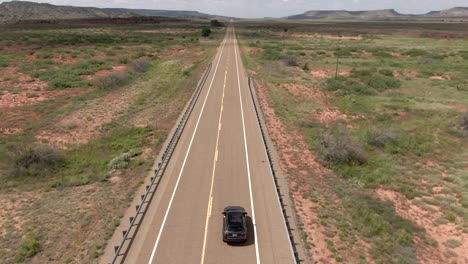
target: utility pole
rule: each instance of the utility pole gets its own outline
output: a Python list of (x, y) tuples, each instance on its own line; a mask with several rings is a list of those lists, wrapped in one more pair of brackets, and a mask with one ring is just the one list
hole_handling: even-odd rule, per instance
[(338, 72), (339, 57), (339, 56), (338, 52), (336, 56), (337, 56), (336, 64), (335, 79), (337, 78)]

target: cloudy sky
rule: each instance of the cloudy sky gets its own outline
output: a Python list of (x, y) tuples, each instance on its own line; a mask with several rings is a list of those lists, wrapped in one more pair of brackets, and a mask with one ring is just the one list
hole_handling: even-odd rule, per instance
[[(468, 7), (468, 0), (28, 0), (35, 2), (45, 2), (58, 5), (91, 6), (102, 7), (116, 7), (133, 8), (156, 9), (183, 10), (192, 10), (212, 14), (229, 16), (253, 18), (270, 17), (279, 17), (302, 13), (308, 10), (327, 10), (336, 9), (359, 10), (387, 9), (392, 8), (401, 13), (412, 14), (420, 14), (435, 10), (440, 10), (458, 6)], [(7, 2), (4, 0), (0, 0), (0, 2)]]

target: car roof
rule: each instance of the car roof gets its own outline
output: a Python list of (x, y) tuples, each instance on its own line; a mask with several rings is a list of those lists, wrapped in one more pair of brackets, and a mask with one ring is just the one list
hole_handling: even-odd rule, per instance
[(245, 213), (245, 209), (243, 207), (237, 206), (228, 206), (224, 208), (224, 212), (235, 212), (233, 211), (241, 212)]

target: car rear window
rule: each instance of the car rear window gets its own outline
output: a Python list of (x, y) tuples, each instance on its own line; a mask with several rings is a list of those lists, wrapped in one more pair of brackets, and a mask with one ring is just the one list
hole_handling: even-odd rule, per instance
[(241, 231), (243, 228), (243, 215), (242, 213), (234, 212), (230, 212), (232, 213), (228, 213), (228, 218), (227, 216), (228, 222), (227, 220), (229, 229), (234, 229), (231, 231)]

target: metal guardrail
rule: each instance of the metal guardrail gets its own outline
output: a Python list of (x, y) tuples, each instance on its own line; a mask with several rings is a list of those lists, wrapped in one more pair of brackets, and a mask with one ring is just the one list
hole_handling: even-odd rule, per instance
[[(114, 246), (115, 253), (111, 263), (115, 264), (120, 257), (122, 257), (120, 264), (124, 261), (132, 242), (137, 233), (139, 226), (143, 219), (146, 210), (142, 210), (146, 202), (147, 208), (153, 197), (159, 184), (161, 178), (164, 172), (176, 146), (183, 131), (190, 115), (200, 94), (202, 89), (211, 70), (212, 64), (211, 62), (206, 69), (204, 74), (200, 80), (197, 87), (184, 112), (179, 121), (178, 125), (165, 149), (160, 162), (154, 172), (154, 176), (151, 177), (151, 181), (149, 185), (146, 185), (146, 191), (144, 195), (141, 195), (141, 201), (136, 207), (136, 211), (134, 216), (130, 218), (130, 225), (127, 230), (123, 230), (123, 239), (119, 246)], [(132, 236), (130, 234), (135, 226), (135, 229)], [(128, 242), (128, 247), (123, 250), (127, 242)]]
[(294, 263), (296, 264), (300, 262), (300, 260), (294, 240), (294, 236), (293, 236), (291, 227), (287, 216), (285, 207), (281, 193), (278, 183), (278, 179), (273, 165), (273, 162), (269, 147), (266, 139), (266, 135), (260, 117), (259, 111), (253, 93), (251, 83), (251, 78), (248, 78), (248, 82), (249, 90), (253, 104), (261, 134), (263, 142), (268, 159), (271, 172), (275, 186), (278, 200), (280, 204), (282, 212), (283, 220), (289, 236), (289, 240), (292, 254), (294, 257)]

